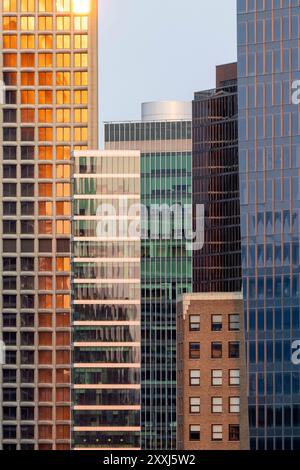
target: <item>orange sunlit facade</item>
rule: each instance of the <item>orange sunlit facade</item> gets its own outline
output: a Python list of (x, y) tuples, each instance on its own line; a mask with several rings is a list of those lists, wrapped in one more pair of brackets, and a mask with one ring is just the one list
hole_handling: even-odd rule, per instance
[(1, 449), (66, 450), (70, 448), (71, 396), (70, 392), (71, 374), (71, 337), (70, 246), (71, 224), (71, 151), (98, 147), (97, 120), (97, 0), (2, 0), (0, 6), (1, 81), (5, 84), (5, 101), (0, 110), (0, 124), (1, 134), (0, 157), (3, 174), (0, 197), (1, 201), (0, 215), (3, 220), (1, 239), (2, 263), (1, 301), (3, 338), (8, 347), (10, 360), (3, 369), (0, 418), (2, 422), (0, 437)]

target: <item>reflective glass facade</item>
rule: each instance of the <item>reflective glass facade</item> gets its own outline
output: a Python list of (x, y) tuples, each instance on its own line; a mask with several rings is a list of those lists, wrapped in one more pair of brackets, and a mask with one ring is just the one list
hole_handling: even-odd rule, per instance
[[(72, 313), (73, 327), (73, 438), (73, 448), (78, 449), (140, 449), (140, 249), (140, 152), (112, 152), (74, 152), (73, 250), (73, 309)], [(137, 227), (137, 232), (133, 233), (133, 227)]]
[(241, 205), (242, 255), (244, 285), (244, 296), (249, 394), (250, 445), (252, 449), (300, 449), (300, 370), (292, 362), (292, 340), (300, 338), (299, 321), (299, 153), (299, 105), (292, 104), (292, 81), (300, 79), (299, 64), (299, 19), (300, 9), (298, 0), (238, 0), (238, 76), (239, 98), (239, 138)]
[[(149, 449), (176, 449), (176, 296), (192, 290), (192, 252), (187, 250), (185, 239), (176, 239), (174, 220), (171, 220), (171, 236), (165, 240), (161, 234), (156, 240), (151, 237), (142, 239), (141, 282), (142, 365), (142, 447)], [(150, 208), (154, 205), (192, 204), (192, 160), (191, 121), (165, 121), (163, 122), (147, 122), (107, 124), (105, 128), (105, 148), (110, 149), (132, 148), (141, 150), (141, 200), (150, 214)], [(187, 222), (187, 230), (192, 228), (192, 215)], [(151, 220), (147, 230), (148, 234), (155, 221)], [(147, 228), (143, 223), (143, 229)]]
[[(196, 228), (196, 211), (197, 205), (204, 205), (205, 217), (204, 245), (202, 249), (194, 252), (193, 259), (193, 292), (240, 292), (242, 287), (241, 274), (240, 211), (238, 153), (238, 120), (237, 83), (235, 79), (231, 82), (216, 89), (195, 93), (193, 104), (193, 184), (194, 232)], [(226, 64), (224, 68), (226, 73)]]

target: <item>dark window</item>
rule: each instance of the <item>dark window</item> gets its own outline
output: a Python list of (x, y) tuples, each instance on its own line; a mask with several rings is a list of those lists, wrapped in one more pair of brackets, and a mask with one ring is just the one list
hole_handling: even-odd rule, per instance
[(57, 242), (57, 252), (60, 253), (69, 253), (70, 251), (70, 240), (66, 239), (58, 239)]
[(16, 152), (17, 148), (14, 146), (3, 146), (3, 159), (6, 160), (16, 160)]
[(6, 402), (15, 402), (16, 400), (16, 389), (14, 388), (3, 388), (3, 401)]
[(17, 136), (16, 132), (16, 128), (11, 127), (9, 128), (3, 128), (3, 141), (12, 142), (16, 142), (16, 136)]
[(21, 315), (21, 327), (34, 327), (34, 314), (32, 313), (26, 312), (22, 312)]
[(29, 402), (34, 400), (34, 388), (21, 388), (21, 401), (25, 402)]
[(22, 221), (21, 222), (21, 233), (24, 234), (33, 234), (34, 232), (34, 220), (24, 220)]
[(28, 451), (34, 450), (35, 448), (34, 444), (24, 443), (23, 445), (21, 442), (20, 448), (21, 450)]
[[(30, 240), (25, 239), (21, 240), (21, 249), (22, 253), (30, 253), (34, 252), (34, 240)], [(26, 233), (25, 231), (24, 233)]]
[(3, 307), (6, 308), (16, 308), (16, 295), (3, 295)]
[(189, 343), (189, 355), (190, 359), (200, 359), (200, 343)]
[(16, 91), (10, 90), (6, 90), (5, 97), (5, 103), (8, 104), (17, 104), (17, 96)]
[(34, 288), (34, 277), (32, 276), (21, 276), (20, 282), (22, 291), (23, 290), (33, 290)]
[(34, 178), (34, 165), (22, 165), (21, 168), (21, 178)]
[(3, 425), (3, 439), (16, 439), (16, 426), (10, 425)]
[(3, 290), (16, 290), (16, 277), (14, 276), (3, 276)]
[(34, 345), (34, 333), (32, 332), (28, 332), (24, 331), (26, 332), (21, 332), (21, 345), (24, 346), (30, 346)]
[(10, 369), (6, 369), (4, 370), (3, 371), (3, 382), (6, 383), (16, 383), (16, 370)]
[(15, 346), (16, 344), (16, 333), (14, 332), (3, 332), (3, 339), (4, 343), (8, 346)]
[(32, 146), (22, 146), (21, 149), (21, 159), (24, 160), (34, 160), (34, 147)]
[(220, 314), (216, 315), (212, 315), (211, 320), (212, 321), (211, 328), (212, 331), (222, 331), (222, 315), (218, 315)]
[(28, 215), (34, 215), (34, 202), (28, 201), (25, 201), (21, 202), (21, 215), (25, 216)]
[(4, 220), (3, 223), (3, 233), (6, 234), (16, 234), (16, 221), (10, 220)]
[[(32, 369), (22, 369), (21, 372), (21, 382), (24, 383), (34, 383), (34, 370)], [(33, 354), (29, 355), (28, 356), (28, 363), (24, 362), (24, 364), (33, 364), (33, 362), (29, 362), (32, 357), (33, 355), (34, 357), (34, 352), (32, 351), (33, 352), (29, 351)]]
[(6, 239), (8, 240), (3, 240), (3, 252), (6, 253), (15, 253), (16, 251), (16, 240), (12, 240)]
[(47, 240), (42, 239), (44, 240), (39, 240), (39, 252), (42, 253), (51, 253), (52, 251), (52, 240)]
[(21, 295), (21, 308), (26, 308), (33, 309), (34, 307), (34, 295), (27, 295), (23, 294), (25, 295)]
[(240, 429), (239, 425), (229, 425), (229, 441), (239, 441), (240, 439)]
[(12, 421), (16, 420), (16, 407), (10, 407), (4, 406), (3, 409), (3, 418), (4, 420), (8, 420)]
[(3, 326), (6, 327), (16, 327), (16, 314), (14, 313), (3, 313)]
[(22, 128), (21, 129), (21, 141), (26, 142), (30, 141), (34, 141), (34, 128), (26, 127)]
[(3, 258), (3, 270), (6, 271), (16, 271), (16, 258)]
[(14, 109), (4, 109), (3, 112), (3, 122), (6, 123), (16, 123), (16, 110)]
[(3, 202), (3, 214), (6, 215), (16, 215), (17, 211), (17, 207), (16, 202), (11, 202), (11, 201), (9, 202)]
[[(34, 351), (22, 350), (21, 353), (21, 364), (24, 365), (33, 365), (34, 363)], [(26, 383), (30, 383), (34, 382), (34, 370), (22, 369), (21, 372), (21, 382)]]
[(200, 426), (198, 425), (191, 425), (190, 428), (190, 441), (200, 441)]
[(239, 358), (240, 356), (240, 346), (239, 342), (230, 342), (229, 345), (229, 358)]
[(24, 197), (33, 197), (34, 195), (34, 183), (21, 183), (21, 196)]
[(3, 196), (6, 197), (16, 197), (16, 193), (17, 185), (14, 183), (4, 183), (3, 186)]
[(3, 178), (14, 179), (16, 178), (16, 165), (3, 165)]
[(5, 355), (6, 363), (7, 364), (11, 365), (15, 365), (16, 363), (17, 358), (16, 353), (17, 355), (16, 351), (6, 351)]
[(21, 270), (24, 271), (34, 271), (34, 258), (21, 258)]
[(34, 420), (34, 408), (32, 407), (21, 407), (21, 420), (26, 421), (30, 421)]
[(222, 343), (218, 342), (214, 342), (212, 343), (211, 344), (211, 357), (214, 358), (222, 358)]
[(15, 72), (3, 72), (3, 80), (6, 86), (16, 86), (17, 84), (17, 73)]
[(34, 426), (22, 425), (21, 426), (21, 439), (34, 439)]

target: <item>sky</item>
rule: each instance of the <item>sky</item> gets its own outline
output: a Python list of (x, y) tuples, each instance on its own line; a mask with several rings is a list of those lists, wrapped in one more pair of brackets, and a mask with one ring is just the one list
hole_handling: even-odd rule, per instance
[(191, 100), (195, 91), (203, 90), (215, 87), (215, 66), (224, 63), (236, 61), (236, 0), (99, 0), (99, 81), (100, 93), (99, 97), (100, 127), (104, 121), (140, 120), (140, 103), (147, 101), (172, 100)]

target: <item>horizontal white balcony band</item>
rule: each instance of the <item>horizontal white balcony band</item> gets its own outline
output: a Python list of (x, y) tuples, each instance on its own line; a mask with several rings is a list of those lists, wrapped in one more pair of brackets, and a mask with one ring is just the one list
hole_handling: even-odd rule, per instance
[(125, 427), (119, 426), (111, 427), (107, 427), (103, 426), (99, 427), (95, 426), (96, 427), (84, 427), (76, 426), (73, 428), (75, 432), (99, 432), (103, 431), (110, 432), (118, 431), (131, 432), (139, 432), (141, 431), (141, 427)]
[(91, 195), (81, 194), (75, 194), (74, 197), (75, 200), (95, 200), (99, 199), (100, 200), (105, 199), (103, 200), (117, 199), (115, 200), (122, 199), (126, 199), (124, 200), (130, 199), (132, 199), (141, 200), (140, 193), (129, 193), (124, 194), (124, 191), (123, 193), (110, 195), (111, 194), (95, 194)]
[(123, 242), (121, 241), (128, 242), (135, 242), (133, 241), (139, 242), (141, 241), (140, 237), (74, 237), (74, 241), (77, 242), (83, 242), (88, 241), (103, 242), (101, 241), (108, 242), (112, 241)]
[(140, 284), (140, 279), (128, 279), (124, 278), (120, 279), (116, 278), (112, 279), (92, 279), (88, 278), (90, 279), (77, 279), (73, 281), (73, 283), (78, 285), (83, 284)]
[(74, 342), (74, 347), (140, 347), (141, 343), (139, 342), (114, 342), (116, 343), (110, 342)]
[(138, 299), (131, 300), (127, 300), (117, 299), (118, 300), (112, 299), (108, 299), (104, 300), (75, 300), (74, 303), (76, 305), (140, 305), (141, 301)]
[(140, 325), (140, 321), (95, 321), (90, 321), (86, 320), (88, 321), (74, 321), (73, 324), (75, 326), (138, 326)]
[(103, 390), (101, 389), (107, 390), (111, 389), (112, 390), (140, 390), (142, 385), (138, 384), (74, 384), (73, 387), (74, 389), (83, 390), (85, 389), (90, 390)]
[(103, 405), (99, 406), (100, 405), (85, 405), (87, 406), (81, 405), (74, 405), (74, 410), (78, 411), (82, 411), (86, 410), (87, 411), (92, 410), (99, 411), (106, 411), (104, 410), (111, 411), (116, 411), (129, 410), (138, 411), (141, 409), (141, 405), (106, 405), (108, 406)]
[(132, 216), (124, 215), (126, 216), (118, 215), (112, 215), (108, 216), (76, 216), (74, 217), (74, 221), (115, 221), (119, 220), (134, 221), (139, 221), (141, 220), (140, 216)]
[(74, 158), (89, 157), (97, 157), (101, 158), (114, 157), (133, 157), (140, 158), (140, 151), (134, 150), (80, 150), (74, 150), (73, 153)]
[(75, 363), (73, 364), (73, 368), (79, 369), (84, 368), (91, 368), (89, 369), (96, 368), (110, 368), (108, 369), (121, 368), (125, 369), (128, 368), (134, 368), (138, 369), (142, 366), (141, 365), (140, 363), (113, 363), (109, 363), (105, 362), (107, 363)]
[(74, 258), (73, 263), (132, 263), (138, 263), (140, 262), (140, 258)]
[(87, 174), (74, 174), (74, 179), (107, 179), (105, 178), (114, 179), (114, 178), (125, 179), (123, 180), (130, 178), (136, 179), (140, 179), (140, 173), (119, 174), (115, 173), (107, 174), (109, 173), (97, 173), (93, 174), (89, 173)]

